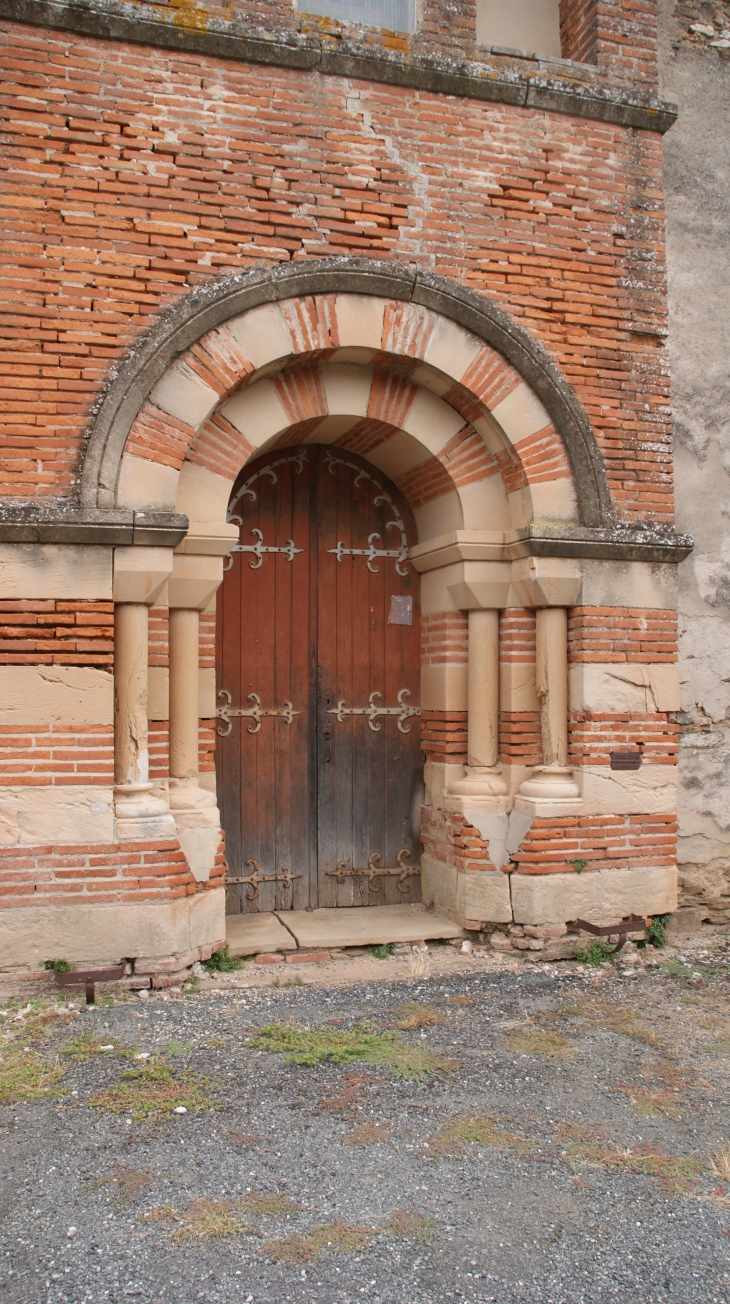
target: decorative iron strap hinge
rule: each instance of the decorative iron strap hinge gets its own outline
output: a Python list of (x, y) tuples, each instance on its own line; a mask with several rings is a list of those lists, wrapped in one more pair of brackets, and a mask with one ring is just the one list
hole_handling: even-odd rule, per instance
[(233, 564), (233, 553), (254, 553), (254, 559), (250, 563), (250, 569), (259, 569), (262, 565), (265, 554), (283, 554), (290, 564), (296, 554), (304, 553), (304, 549), (297, 548), (292, 539), (287, 540), (285, 546), (268, 546), (263, 543), (263, 533), (257, 527), (249, 531), (256, 540), (255, 544), (251, 545), (238, 544), (233, 546), (223, 567), (224, 571), (230, 570)]
[(254, 719), (254, 724), (247, 727), (247, 732), (254, 734), (260, 731), (262, 717), (281, 717), (287, 725), (291, 724), (295, 715), (301, 714), (301, 711), (295, 711), (291, 702), (287, 700), (282, 708), (262, 708), (259, 696), (255, 693), (248, 694), (247, 700), (254, 704), (250, 709), (232, 708), (232, 699), (230, 693), (225, 690), (220, 690), (217, 697), (223, 700), (223, 704), (216, 709), (216, 717), (224, 722), (224, 727), (217, 730), (219, 736), (224, 737), (231, 733), (233, 717), (248, 717)]
[(340, 700), (334, 708), (330, 708), (327, 713), (334, 714), (340, 723), (344, 722), (346, 716), (364, 715), (368, 717), (369, 728), (374, 732), (380, 731), (381, 725), (376, 722), (378, 716), (398, 716), (398, 728), (401, 733), (409, 733), (411, 726), (405, 723), (409, 718), (421, 716), (421, 708), (407, 705), (403, 699), (410, 696), (410, 690), (402, 688), (397, 695), (398, 707), (378, 707), (375, 701), (383, 695), (378, 692), (372, 692), (369, 697), (369, 703), (367, 707), (357, 708), (346, 708), (344, 699)]
[(294, 874), (288, 866), (282, 867), (281, 873), (261, 874), (258, 862), (253, 859), (247, 859), (246, 866), (252, 865), (254, 868), (250, 876), (226, 876), (226, 886), (247, 884), (252, 890), (246, 890), (246, 899), (253, 900), (258, 896), (259, 884), (265, 882), (282, 882), (286, 889), (290, 889), (294, 880), (302, 878), (302, 874)]
[(402, 863), (411, 856), (409, 849), (403, 846), (397, 854), (396, 859), (397, 868), (380, 868), (381, 857), (379, 853), (371, 853), (368, 858), (366, 869), (348, 869), (346, 861), (340, 862), (335, 870), (327, 871), (327, 876), (335, 877), (340, 885), (346, 878), (357, 877), (366, 877), (369, 891), (374, 893), (380, 891), (382, 887), (381, 877), (397, 877), (396, 885), (401, 894), (409, 891), (408, 879), (420, 874), (420, 866), (412, 866)]

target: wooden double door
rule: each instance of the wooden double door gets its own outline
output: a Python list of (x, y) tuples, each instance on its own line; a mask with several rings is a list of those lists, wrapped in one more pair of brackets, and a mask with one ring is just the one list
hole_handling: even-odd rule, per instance
[(419, 580), (408, 554), (416, 535), (409, 507), (393, 484), (362, 458), (332, 446), (312, 445), (272, 453), (245, 467), (232, 493), (228, 518), (240, 525), (240, 539), (218, 596), (217, 663), (218, 709), (217, 772), (229, 878), (228, 913), (394, 903), (420, 900), (418, 820), (422, 791), (423, 759), (420, 746), (420, 641)]

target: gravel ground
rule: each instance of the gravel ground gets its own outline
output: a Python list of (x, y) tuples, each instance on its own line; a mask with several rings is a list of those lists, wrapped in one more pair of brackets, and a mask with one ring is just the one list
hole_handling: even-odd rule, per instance
[[(730, 977), (728, 939), (717, 934), (701, 965), (691, 947), (656, 967), (494, 966), (478, 959), (432, 965), (420, 978), (385, 963), (373, 978), (336, 984), (310, 971), (295, 980), (289, 967), (262, 976), (252, 964), (221, 990), (118, 1000), (89, 1010), (70, 1010), (59, 998), (5, 999), (5, 1095), (15, 1081), (15, 1100), (0, 1106), (0, 1301), (4, 1304), (122, 1304), (128, 1300), (188, 1304), (200, 1301), (438, 1304), (445, 1300), (594, 1304), (619, 1299), (730, 1304)], [(391, 1068), (361, 1062), (300, 1064), (259, 1044), (263, 1026), (284, 1024), (283, 1036), (318, 1027), (339, 1041), (365, 1021), (376, 1045), (401, 1061)], [(134, 1117), (150, 1105), (149, 1083), (156, 1073), (164, 1096), (162, 1118)], [(429, 1071), (420, 1080), (399, 1076), (414, 1060)], [(113, 1095), (121, 1082), (138, 1093), (125, 1101)]]

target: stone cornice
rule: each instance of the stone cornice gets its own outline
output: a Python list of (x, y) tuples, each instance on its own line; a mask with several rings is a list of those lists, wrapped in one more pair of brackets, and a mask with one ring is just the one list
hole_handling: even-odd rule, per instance
[[(509, 535), (485, 532), (460, 532), (414, 549), (414, 564), (419, 572), (465, 560), (508, 561), (527, 556), (534, 556), (677, 563), (689, 555), (693, 545), (692, 536), (678, 535), (670, 528), (649, 523), (636, 525), (621, 523), (607, 529), (572, 525), (560, 526), (538, 523)], [(88, 511), (71, 505), (48, 503), (41, 516), (35, 504), (0, 504), (0, 543), (29, 544), (82, 544), (88, 546), (127, 546), (131, 545), (177, 547), (186, 538), (189, 523), (185, 514), (134, 512), (125, 509)], [(197, 548), (191, 536), (190, 547), (177, 550), (221, 553), (225, 546)]]
[(103, 0), (70, 3), (65, 0), (0, 0), (0, 19), (107, 40), (117, 40), (247, 63), (272, 65), (486, 101), (503, 103), (665, 133), (676, 119), (677, 106), (650, 96), (633, 95), (593, 78), (588, 81), (583, 64), (576, 67), (572, 75), (568, 61), (530, 60), (529, 70), (482, 62), (453, 61), (440, 56), (413, 55), (338, 42), (336, 46), (310, 33), (266, 33), (195, 10), (196, 24), (204, 14), (204, 26), (184, 25), (185, 11), (176, 9), (162, 14), (155, 6)]

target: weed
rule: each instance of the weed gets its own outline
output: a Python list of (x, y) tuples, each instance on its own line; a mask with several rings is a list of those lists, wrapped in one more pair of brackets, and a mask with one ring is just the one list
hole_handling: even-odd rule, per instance
[(435, 1025), (442, 1025), (446, 1023), (446, 1019), (431, 1006), (414, 1001), (406, 1001), (399, 1005), (395, 1012), (398, 1017), (398, 1026), (404, 1030), (414, 1030), (424, 1027)]
[(618, 1087), (617, 1090), (629, 1096), (632, 1105), (638, 1117), (646, 1117), (662, 1115), (681, 1121), (682, 1116), (676, 1098), (672, 1092), (664, 1090), (653, 1090), (645, 1088)]
[(314, 1227), (304, 1233), (299, 1233), (283, 1239), (265, 1242), (262, 1248), (262, 1254), (276, 1262), (303, 1262), (315, 1260), (324, 1250), (329, 1249), (336, 1253), (351, 1254), (365, 1249), (376, 1234), (374, 1230), (360, 1225), (348, 1224), (337, 1218), (333, 1223)]
[(366, 1119), (340, 1139), (351, 1146), (364, 1147), (380, 1144), (389, 1140), (390, 1128), (387, 1123), (378, 1124), (373, 1119)]
[(241, 1209), (254, 1216), (262, 1217), (289, 1216), (300, 1214), (303, 1210), (286, 1195), (282, 1193), (276, 1193), (268, 1194), (252, 1192), (239, 1201)]
[(574, 860), (571, 862), (577, 874), (582, 873), (589, 863), (589, 860), (585, 858), (580, 858)]
[(399, 1078), (420, 1081), (434, 1072), (452, 1070), (453, 1064), (426, 1045), (409, 1046), (396, 1032), (376, 1033), (370, 1024), (361, 1024), (349, 1031), (329, 1027), (303, 1028), (278, 1023), (262, 1027), (252, 1044), (275, 1053), (287, 1053), (293, 1062), (303, 1065), (315, 1065), (327, 1060), (337, 1064), (347, 1064), (357, 1060), (378, 1068), (389, 1069)]
[(529, 1055), (543, 1055), (548, 1057), (566, 1059), (572, 1054), (573, 1048), (567, 1040), (559, 1034), (535, 1027), (528, 1027), (509, 1038), (507, 1043), (510, 1049)]
[(638, 1018), (634, 1010), (624, 1008), (620, 1008), (608, 1013), (598, 1024), (616, 1035), (623, 1035), (654, 1048), (660, 1048), (665, 1044), (662, 1037), (651, 1029), (646, 1027)]
[(367, 1072), (355, 1073), (351, 1072), (340, 1079), (339, 1090), (334, 1096), (323, 1099), (321, 1103), (324, 1108), (343, 1112), (350, 1108), (357, 1108), (362, 1092), (362, 1088), (378, 1080), (376, 1075)]
[(688, 979), (695, 973), (699, 973), (703, 977), (713, 976), (723, 972), (721, 968), (697, 962), (690, 965), (678, 959), (664, 960), (660, 966), (660, 972), (665, 975)]
[(240, 1212), (241, 1200), (218, 1201), (206, 1195), (193, 1200), (182, 1210), (175, 1210), (168, 1206), (159, 1206), (146, 1216), (145, 1221), (161, 1218), (178, 1224), (172, 1232), (172, 1239), (181, 1244), (193, 1239), (223, 1239), (239, 1235), (248, 1229), (248, 1225)]
[(165, 1053), (173, 1057), (177, 1057), (187, 1053), (193, 1048), (194, 1042), (184, 1042), (170, 1041), (165, 1048)]
[(730, 1054), (730, 1036), (721, 1039), (705, 1048), (708, 1052), (716, 1054), (725, 1055)]
[(556, 1015), (561, 1019), (569, 1020), (580, 1018), (587, 1018), (590, 1012), (586, 1006), (578, 1004), (574, 1005), (568, 1005), (560, 1007), (556, 1010)]
[(96, 1055), (99, 1051), (99, 1042), (95, 1034), (87, 1033), (72, 1038), (64, 1048), (64, 1055), (76, 1062), (83, 1062)]
[(162, 1062), (154, 1061), (143, 1066), (125, 1071), (117, 1084), (94, 1095), (89, 1103), (99, 1109), (119, 1114), (128, 1114), (140, 1121), (154, 1122), (169, 1117), (179, 1108), (192, 1113), (218, 1108), (209, 1095), (210, 1081), (190, 1069), (178, 1079), (174, 1078), (170, 1068)]
[(43, 966), (45, 970), (57, 973), (65, 973), (74, 971), (74, 966), (64, 958), (58, 958), (51, 960), (46, 960)]
[(58, 1093), (54, 1088), (62, 1076), (62, 1072), (57, 1064), (50, 1067), (32, 1050), (11, 1043), (3, 1047), (0, 1053), (0, 1104), (9, 1104), (20, 1100), (33, 1101)]
[(459, 1154), (464, 1144), (473, 1144), (500, 1149), (512, 1149), (521, 1155), (528, 1153), (531, 1148), (530, 1144), (526, 1139), (506, 1130), (488, 1116), (457, 1117), (442, 1125), (437, 1134), (426, 1143), (431, 1155)]
[(184, 991), (189, 994), (195, 994), (199, 992), (200, 988), (200, 981), (197, 975), (191, 975), (190, 978), (185, 981), (184, 987)]
[(232, 972), (239, 970), (246, 962), (243, 957), (234, 957), (229, 954), (227, 947), (223, 947), (213, 953), (208, 960), (203, 961), (203, 966), (209, 973)]
[(218, 1038), (210, 1038), (206, 1043), (206, 1047), (211, 1049), (215, 1049), (224, 1047), (226, 1043), (224, 1039)]
[(143, 1191), (153, 1185), (153, 1179), (149, 1174), (121, 1165), (117, 1165), (112, 1172), (105, 1177), (99, 1179), (91, 1184), (92, 1189), (106, 1184), (113, 1183), (117, 1186), (120, 1202), (124, 1208), (129, 1208), (138, 1198)]
[(394, 943), (388, 943), (370, 947), (372, 953), (375, 958), (382, 960), (389, 958), (392, 956), (394, 949)]
[(416, 1211), (404, 1210), (395, 1210), (383, 1230), (387, 1234), (409, 1240), (413, 1240), (422, 1245), (430, 1244), (435, 1234), (436, 1221)]
[(613, 954), (613, 946), (607, 939), (600, 937), (594, 937), (585, 948), (576, 948), (574, 955), (577, 961), (592, 966), (600, 966)]
[(726, 1145), (710, 1154), (710, 1161), (711, 1173), (725, 1181), (730, 1181), (730, 1145)]
[(667, 926), (671, 918), (670, 914), (658, 915), (647, 921), (646, 940), (641, 940), (636, 944), (642, 949), (648, 943), (660, 949), (666, 946), (667, 940), (666, 932)]
[(445, 998), (452, 1004), (459, 1006), (467, 1006), (476, 1000), (476, 998), (472, 996), (453, 996)]
[(295, 977), (282, 981), (277, 978), (272, 981), (272, 987), (279, 989), (305, 986), (304, 981), (299, 974)]
[(427, 948), (424, 945), (423, 949), (419, 948), (412, 950), (407, 962), (408, 972), (409, 976), (413, 978), (421, 978), (427, 975), (431, 967), (431, 958)]
[(658, 1178), (662, 1189), (678, 1196), (693, 1187), (705, 1167), (701, 1160), (693, 1156), (672, 1155), (646, 1144), (636, 1149), (621, 1149), (598, 1129), (589, 1129), (572, 1124), (564, 1127), (558, 1134), (557, 1139), (563, 1147), (562, 1152), (572, 1167), (576, 1161), (584, 1161), (615, 1171), (622, 1170)]
[(258, 1134), (245, 1134), (236, 1130), (230, 1130), (225, 1134), (232, 1145), (248, 1148), (258, 1144), (263, 1138)]

